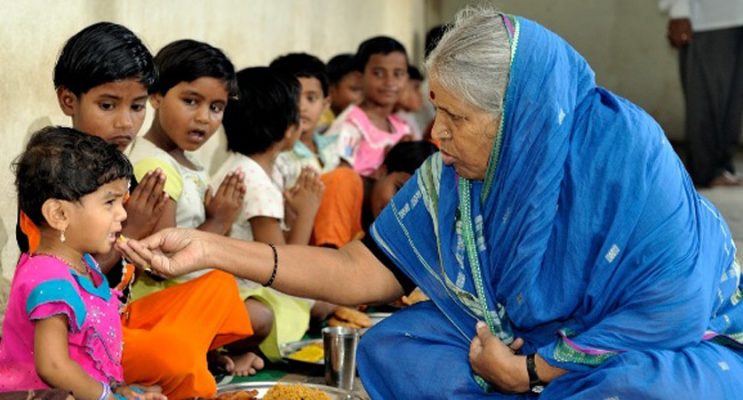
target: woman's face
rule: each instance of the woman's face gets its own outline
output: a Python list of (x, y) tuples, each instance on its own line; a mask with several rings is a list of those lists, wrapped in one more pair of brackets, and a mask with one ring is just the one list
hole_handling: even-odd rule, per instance
[(436, 113), (432, 133), (432, 137), (439, 142), (442, 159), (445, 164), (452, 165), (460, 176), (473, 180), (481, 180), (485, 177), (489, 158), (497, 132), (498, 120), (491, 114), (463, 101), (440, 85), (436, 79), (432, 79), (430, 83), (430, 98), (436, 109)]

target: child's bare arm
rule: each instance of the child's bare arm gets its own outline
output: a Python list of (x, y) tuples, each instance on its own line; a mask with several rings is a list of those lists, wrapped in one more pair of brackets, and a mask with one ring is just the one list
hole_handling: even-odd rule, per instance
[(324, 189), (324, 185), (320, 179), (317, 172), (309, 168), (302, 171), (295, 187), (285, 193), (287, 208), (291, 208), (295, 212), (296, 216), (287, 240), (288, 244), (308, 245), (311, 236), (315, 217), (321, 202)]
[(253, 236), (253, 241), (279, 245), (286, 244), (279, 220), (275, 218), (260, 216), (252, 218), (249, 220)]
[(232, 225), (237, 218), (242, 207), (243, 200), (246, 190), (244, 182), (244, 173), (238, 170), (227, 174), (214, 195), (211, 195), (211, 190), (207, 191), (204, 203), (206, 210), (206, 221), (198, 227), (198, 229), (224, 235), (228, 233)]
[(51, 387), (63, 389), (71, 392), (75, 399), (92, 400), (97, 400), (102, 393), (103, 385), (87, 374), (78, 363), (70, 359), (68, 347), (68, 324), (66, 316), (60, 315), (40, 320), (35, 324), (34, 351), (36, 372)]

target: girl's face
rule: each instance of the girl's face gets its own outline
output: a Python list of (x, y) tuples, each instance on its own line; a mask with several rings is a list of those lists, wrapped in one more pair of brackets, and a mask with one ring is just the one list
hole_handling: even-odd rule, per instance
[(448, 165), (452, 165), (460, 176), (469, 179), (481, 180), (485, 177), (490, 154), (496, 137), (499, 120), (487, 112), (464, 101), (459, 97), (443, 88), (436, 79), (430, 79), (431, 100), (436, 108), (436, 112), (431, 136), (439, 142), (440, 151), (443, 162)]
[(94, 87), (85, 93), (77, 96), (66, 88), (60, 88), (57, 92), (59, 103), (64, 113), (72, 118), (73, 127), (87, 134), (99, 137), (116, 146), (122, 152), (137, 135), (144, 121), (146, 110), (147, 88), (136, 79), (127, 79), (125, 80), (105, 83)]
[(418, 112), (421, 108), (423, 104), (423, 96), (421, 92), (421, 81), (417, 80), (409, 80), (408, 83), (403, 90), (398, 103), (399, 107), (405, 111), (410, 112)]
[(225, 107), (228, 101), (228, 92), (224, 81), (213, 77), (202, 77), (190, 82), (181, 82), (169, 89), (165, 95), (154, 94), (151, 99), (152, 105), (158, 112), (157, 118), (161, 128), (175, 146), (183, 151), (193, 151), (198, 149), (211, 137), (221, 124)]
[(393, 107), (396, 104), (403, 89), (407, 83), (407, 59), (405, 54), (400, 52), (394, 52), (387, 54), (373, 54), (366, 63), (363, 76), (363, 84), (365, 100), (377, 105)]
[(77, 202), (71, 202), (68, 208), (70, 213), (69, 224), (65, 230), (66, 244), (82, 253), (105, 254), (111, 250), (126, 218), (127, 214), (123, 206), (123, 199), (128, 190), (129, 181), (123, 178), (105, 184), (98, 188), (95, 192), (85, 195)]
[(332, 104), (331, 105), (333, 111), (337, 114), (343, 111), (351, 104), (358, 104), (363, 100), (362, 75), (360, 72), (354, 71), (347, 74), (336, 84), (331, 86), (329, 90)]
[(329, 100), (324, 96), (321, 83), (316, 77), (298, 77), (301, 87), (300, 103), (299, 103), (301, 132), (314, 131), (323, 112)]

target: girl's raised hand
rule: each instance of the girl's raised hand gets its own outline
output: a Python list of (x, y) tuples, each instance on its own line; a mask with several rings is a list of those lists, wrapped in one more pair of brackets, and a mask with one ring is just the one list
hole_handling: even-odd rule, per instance
[(217, 230), (211, 229), (206, 229), (215, 233), (226, 234), (237, 218), (241, 209), (246, 190), (244, 182), (244, 172), (237, 170), (227, 174), (216, 192), (212, 197), (211, 189), (208, 189), (204, 201), (206, 212), (207, 222), (211, 224), (216, 224)]
[(137, 239), (142, 238), (152, 233), (163, 211), (165, 205), (168, 200), (168, 195), (163, 191), (165, 183), (167, 177), (159, 168), (152, 171), (147, 172), (137, 186), (131, 193), (124, 206), (127, 213), (127, 217), (125, 226), (122, 232), (125, 236)]
[(298, 215), (315, 214), (319, 208), (325, 187), (320, 178), (318, 173), (312, 168), (306, 167), (302, 171), (294, 187), (285, 193), (286, 206)]

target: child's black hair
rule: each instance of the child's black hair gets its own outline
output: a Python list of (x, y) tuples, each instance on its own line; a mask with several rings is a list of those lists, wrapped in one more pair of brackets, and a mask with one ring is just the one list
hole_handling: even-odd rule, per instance
[(423, 77), (419, 69), (416, 67), (412, 65), (408, 65), (408, 79), (411, 81), (423, 81)]
[(312, 55), (305, 53), (289, 53), (273, 60), (269, 66), (289, 74), (297, 78), (315, 78), (320, 82), (324, 97), (328, 97), (328, 89), (329, 83), (327, 67), (320, 59)]
[(159, 75), (150, 92), (164, 95), (173, 87), (182, 82), (191, 82), (203, 77), (210, 77), (223, 80), (230, 97), (236, 96), (238, 92), (234, 67), (231, 61), (221, 50), (206, 43), (188, 39), (183, 39), (171, 43), (162, 48), (155, 57), (155, 63), (158, 69)]
[(425, 40), (424, 58), (428, 58), (429, 54), (435, 49), (439, 42), (442, 37), (448, 28), (448, 25), (437, 25), (433, 27), (426, 33)]
[(384, 163), (387, 169), (387, 173), (400, 172), (406, 172), (412, 175), (428, 157), (438, 151), (437, 147), (428, 141), (407, 141), (400, 142), (390, 149), (385, 158)]
[(407, 53), (405, 47), (399, 42), (391, 37), (383, 36), (377, 36), (366, 40), (360, 44), (356, 54), (356, 66), (359, 71), (364, 71), (365, 67), (372, 55), (377, 54), (387, 55), (394, 52), (399, 52), (405, 55), (407, 60)]
[(15, 181), (19, 208), (38, 226), (46, 225), (42, 212), (42, 205), (49, 199), (76, 201), (88, 194), (95, 192), (100, 186), (118, 179), (132, 179), (132, 167), (126, 156), (113, 145), (98, 137), (86, 134), (71, 128), (49, 126), (32, 135), (24, 151), (14, 163), (16, 177)]
[(327, 64), (329, 83), (331, 86), (337, 84), (347, 75), (358, 70), (355, 60), (355, 56), (350, 53), (343, 53), (335, 56), (330, 59)]
[(135, 34), (124, 26), (109, 22), (100, 22), (87, 27), (71, 37), (64, 46), (55, 66), (53, 78), (55, 88), (65, 87), (77, 96), (85, 93), (94, 87), (111, 82), (131, 79), (135, 79), (149, 89), (157, 79), (157, 74), (152, 55)]
[(229, 102), (225, 110), (222, 123), (226, 134), (228, 150), (246, 155), (250, 155), (264, 152), (270, 147), (284, 138), (286, 131), (290, 126), (299, 124), (299, 99), (301, 91), (300, 83), (294, 76), (269, 67), (250, 67), (237, 72), (237, 80), (239, 88), (238, 99)]

